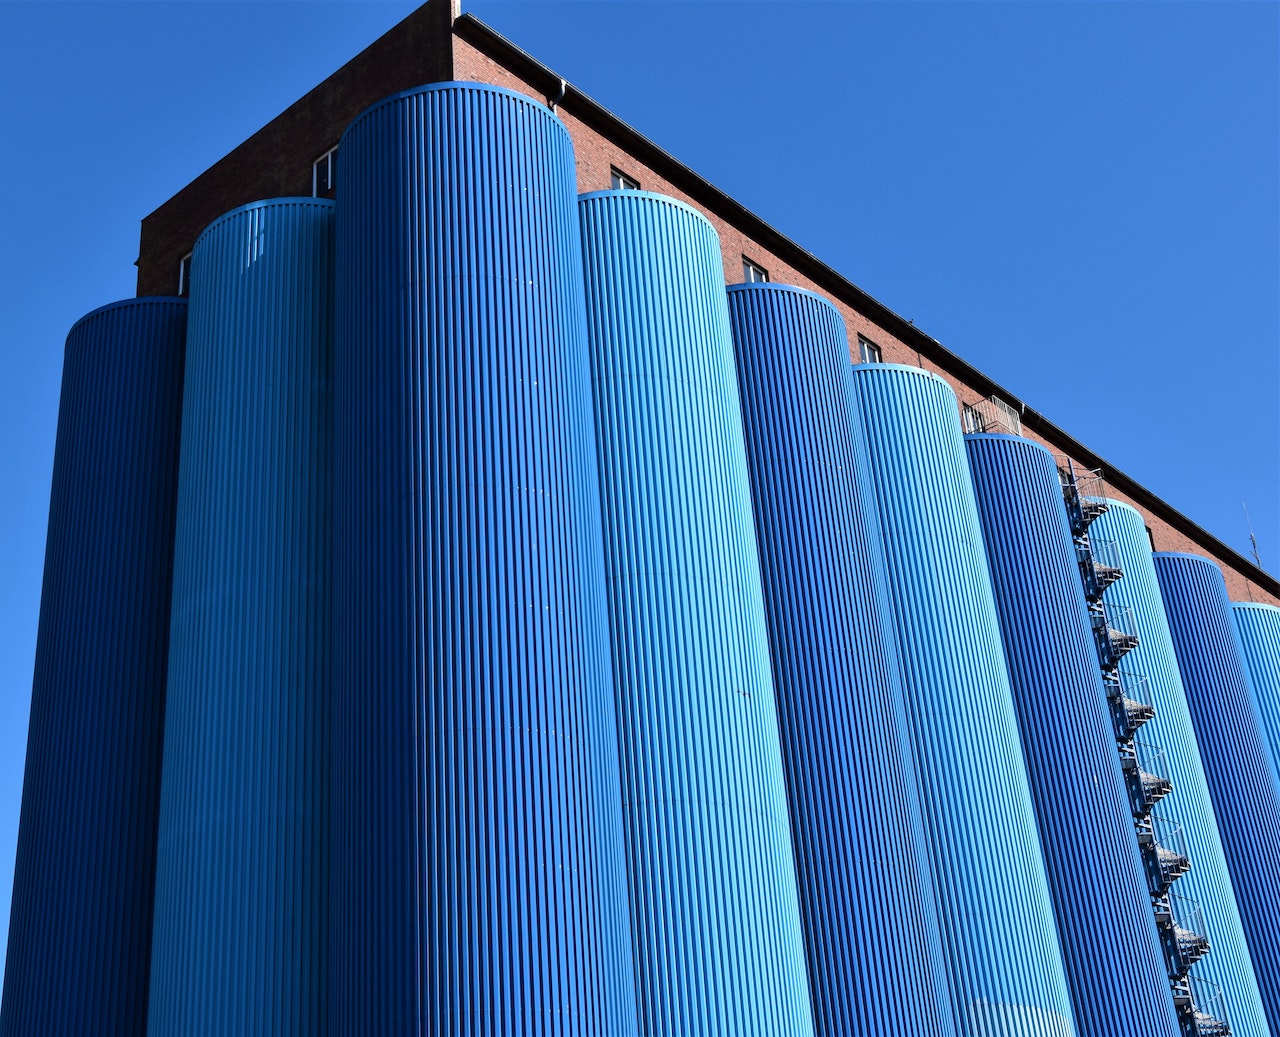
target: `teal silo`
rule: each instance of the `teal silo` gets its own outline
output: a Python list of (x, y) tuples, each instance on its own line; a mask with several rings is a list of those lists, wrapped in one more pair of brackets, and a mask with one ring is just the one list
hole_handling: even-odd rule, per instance
[(1240, 640), (1260, 721), (1277, 780), (1280, 781), (1280, 608), (1262, 603), (1232, 603), (1233, 622)]
[(1076, 1030), (1002, 645), (1000, 629), (954, 393), (942, 378), (917, 368), (888, 364), (859, 364), (852, 367), (853, 416), (868, 446), (869, 478), (883, 539), (884, 557), (904, 676), (907, 705), (957, 1030), (973, 1037), (1074, 1037)]
[(809, 1037), (813, 1028), (738, 390), (718, 237), (706, 217), (673, 198), (631, 190), (584, 195), (579, 202), (616, 692), (640, 1028), (645, 1036)]
[(360, 114), (343, 135), (339, 157), (335, 313), (333, 950), (329, 989), (334, 1035), (629, 1037), (636, 1030), (620, 796), (572, 145), (565, 127), (545, 106), (519, 93), (483, 84), (449, 82), (390, 96)]
[(1131, 609), (1131, 615), (1111, 621), (1127, 623), (1139, 644), (1125, 656), (1124, 667), (1145, 677), (1155, 715), (1141, 730), (1141, 738), (1153, 753), (1162, 753), (1170, 793), (1154, 807), (1155, 838), (1167, 850), (1186, 859), (1190, 866), (1173, 887), (1176, 893), (1199, 907), (1210, 950), (1190, 971), (1199, 1008), (1230, 1025), (1233, 1037), (1268, 1037), (1270, 1031), (1250, 956), (1214, 810), (1142, 515), (1124, 502), (1107, 499), (1107, 510), (1090, 526), (1090, 539), (1114, 541), (1116, 560), (1125, 576), (1105, 590), (1104, 601), (1110, 608)]
[(831, 303), (812, 292), (775, 283), (731, 286), (728, 296), (763, 582), (816, 1031), (821, 1035), (954, 1035), (941, 957), (941, 938), (928, 868), (922, 859), (924, 832), (883, 574), (877, 564), (878, 532), (867, 506), (865, 447), (849, 417), (849, 347), (843, 319)]
[(1055, 458), (1041, 445), (1012, 435), (978, 434), (965, 440), (983, 532), (1026, 764), (1076, 1019), (1082, 1034), (1178, 1037), (1178, 1022), (1135, 830), (1084, 588)]
[(1222, 570), (1212, 560), (1192, 554), (1159, 552), (1153, 558), (1189, 708), (1255, 974), (1272, 1029), (1280, 1030), (1280, 871), (1280, 794), (1235, 626)]
[(200, 235), (193, 252), (176, 537), (164, 771), (160, 811), (149, 1037), (206, 1034), (313, 1036), (328, 1033), (324, 978), (327, 963), (331, 557), (330, 519), (331, 401), (334, 205), (323, 200), (286, 198), (254, 203), (223, 215)]
[(80, 319), (66, 336), (25, 772), (0, 1020), (2, 1037), (139, 1037), (145, 1032), (157, 818), (160, 789), (173, 546), (187, 302), (177, 298), (139, 298), (104, 306)]

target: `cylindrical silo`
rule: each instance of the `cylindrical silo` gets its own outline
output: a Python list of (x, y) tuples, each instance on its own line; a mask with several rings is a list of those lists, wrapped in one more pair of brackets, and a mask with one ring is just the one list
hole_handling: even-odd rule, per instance
[(333, 203), (308, 197), (252, 203), (220, 217), (197, 239), (192, 257), (162, 792), (157, 856), (156, 899), (149, 1037), (206, 1033), (313, 1035), (327, 1033), (324, 981), (327, 966), (331, 541), (330, 526)]
[(878, 514), (907, 697), (907, 705), (958, 1031), (972, 1036), (1065, 1037), (1076, 1033), (1005, 662), (991, 584), (954, 394), (943, 379), (917, 368), (888, 364), (858, 364), (852, 368), (853, 415), (868, 446), (870, 482)]
[(1135, 831), (1056, 462), (1046, 449), (1025, 439), (1006, 435), (981, 434), (965, 437), (1023, 748), (1076, 1020), (1082, 1034), (1179, 1037), (1178, 1023)]
[(630, 1034), (635, 1023), (614, 704), (611, 678), (572, 146), (567, 131), (546, 107), (520, 94), (481, 84), (445, 83), (389, 97), (358, 116), (342, 138), (339, 176), (335, 356), (335, 600), (332, 1026), (335, 1034)]
[(738, 392), (718, 237), (703, 215), (673, 199), (636, 190), (584, 195), (580, 207), (620, 745), (641, 1032), (647, 1035), (807, 1035), (813, 1030)]
[(3, 1037), (49, 1034), (72, 1037), (139, 1037), (146, 1027), (157, 815), (159, 803), (172, 562), (187, 303), (182, 299), (140, 298), (97, 309), (75, 324), (66, 341), (25, 773), (0, 1024)]
[(1262, 603), (1234, 603), (1232, 607), (1234, 625), (1240, 639), (1255, 704), (1276, 777), (1280, 782), (1280, 608)]
[(1280, 1033), (1280, 796), (1233, 622), (1224, 577), (1219, 567), (1204, 557), (1179, 553), (1156, 553), (1153, 558), (1190, 713), (1255, 974), (1273, 1033)]
[(1174, 892), (1199, 904), (1210, 951), (1194, 965), (1191, 973), (1214, 986), (1202, 986), (1203, 996), (1210, 996), (1215, 988), (1222, 990), (1221, 1004), (1210, 1012), (1219, 1020), (1225, 1016), (1235, 1037), (1266, 1037), (1270, 1033), (1245, 938), (1181, 678), (1142, 515), (1129, 505), (1108, 499), (1106, 512), (1089, 527), (1090, 539), (1115, 542), (1117, 563), (1125, 576), (1106, 589), (1103, 600), (1111, 606), (1131, 609), (1132, 632), (1139, 642), (1124, 658), (1124, 668), (1145, 677), (1155, 716), (1141, 728), (1141, 739), (1163, 750), (1171, 791), (1154, 809), (1166, 838), (1176, 838), (1177, 845), (1166, 847), (1189, 858), (1191, 869), (1176, 881)]
[(732, 286), (728, 293), (768, 627), (816, 1030), (823, 1035), (953, 1034), (931, 879), (922, 858), (924, 833), (883, 582), (870, 554), (875, 532), (863, 508), (865, 451), (849, 419), (848, 343), (843, 320), (832, 304), (807, 290), (769, 284)]

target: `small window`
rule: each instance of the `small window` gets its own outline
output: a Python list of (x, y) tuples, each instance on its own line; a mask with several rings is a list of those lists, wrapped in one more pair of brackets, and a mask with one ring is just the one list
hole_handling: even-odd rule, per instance
[(1149, 526), (1145, 526), (1145, 528), (1148, 538), (1152, 553), (1156, 551), (1156, 547), (1152, 531)]
[(860, 360), (864, 363), (879, 363), (882, 359), (882, 352), (879, 346), (860, 335), (858, 335)]
[(611, 181), (611, 189), (618, 190), (640, 190), (640, 183), (635, 179), (615, 168), (611, 168), (610, 183)]
[(761, 266), (753, 261), (743, 257), (743, 273), (744, 283), (766, 283), (769, 279), (767, 271)]
[(313, 162), (313, 197), (334, 197), (336, 185), (336, 157), (339, 148), (335, 147)]
[(985, 431), (986, 423), (983, 414), (975, 407), (965, 404), (962, 411), (963, 427), (965, 433), (980, 433)]
[(178, 276), (178, 296), (183, 297), (189, 296), (190, 290), (190, 278), (192, 254), (188, 253), (180, 261)]

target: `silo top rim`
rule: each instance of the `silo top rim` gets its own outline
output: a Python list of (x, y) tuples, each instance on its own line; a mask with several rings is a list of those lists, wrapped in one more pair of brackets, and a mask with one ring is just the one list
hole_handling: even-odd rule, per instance
[(1052, 459), (1054, 454), (1042, 444), (1033, 441), (1024, 437), (1009, 433), (1001, 433), (981, 432), (965, 434), (964, 439), (968, 441), (973, 440), (1001, 440), (1010, 441), (1042, 452)]
[(827, 297), (815, 291), (797, 286), (774, 282), (756, 282), (727, 285), (725, 290), (729, 293), (748, 292), (782, 292), (801, 295), (813, 298), (825, 304), (832, 309), (836, 310), (834, 303)]
[(1153, 559), (1185, 559), (1201, 563), (1215, 569), (1220, 569), (1214, 562), (1207, 558), (1197, 554), (1186, 552), (1174, 552), (1161, 551), (1157, 552), (1153, 552)]
[(425, 84), (394, 93), (375, 102), (354, 117), (343, 132), (339, 142), (339, 151), (346, 137), (357, 124), (375, 111), (409, 97), (432, 93), (447, 91), (486, 93), (504, 96), (524, 102), (550, 120), (568, 137), (568, 131), (547, 105), (528, 95), (508, 88), (491, 84), (469, 81), (451, 80), (443, 82)]
[(1280, 614), (1280, 607), (1266, 603), (1258, 602), (1232, 602), (1230, 606), (1234, 609), (1248, 609), (1274, 612)]
[(659, 201), (688, 212), (714, 229), (708, 218), (699, 210), (690, 204), (668, 195), (656, 192), (632, 189), (611, 189), (580, 194), (577, 199), (579, 203), (590, 201), (618, 198), (633, 198)]
[(179, 304), (185, 307), (188, 303), (187, 298), (175, 296), (143, 296), (120, 300), (102, 305), (88, 312), (75, 321), (67, 333), (68, 338), (82, 324), (109, 311), (126, 307), (165, 304)]
[(1107, 497), (1099, 498), (1106, 503), (1109, 508), (1117, 508), (1129, 511), (1145, 523), (1145, 519), (1141, 512), (1133, 506), (1125, 502)]
[(881, 362), (873, 363), (863, 362), (851, 365), (852, 372), (856, 375), (867, 373), (885, 371), (900, 371), (933, 380), (946, 387), (949, 391), (954, 392), (946, 379), (935, 373), (913, 365)]
[(201, 231), (193, 248), (199, 246), (201, 240), (211, 231), (222, 223), (248, 211), (265, 208), (301, 205), (332, 209), (336, 204), (335, 200), (306, 196), (285, 196), (248, 202), (225, 212), (216, 218)]

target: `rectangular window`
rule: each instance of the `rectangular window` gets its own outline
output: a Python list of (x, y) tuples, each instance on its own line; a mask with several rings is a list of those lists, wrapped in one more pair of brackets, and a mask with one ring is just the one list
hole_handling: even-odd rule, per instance
[(1145, 526), (1145, 528), (1152, 552), (1156, 552), (1156, 546), (1154, 542), (1154, 537), (1150, 526)]
[(766, 283), (769, 279), (767, 271), (760, 265), (749, 259), (744, 256), (742, 261), (743, 265), (743, 275), (744, 283)]
[(983, 414), (975, 407), (965, 404), (962, 413), (964, 433), (979, 433), (985, 431), (986, 423)]
[(882, 353), (880, 347), (859, 334), (858, 338), (859, 344), (859, 353), (861, 362), (866, 363), (879, 363), (882, 359)]
[(336, 181), (336, 157), (339, 148), (335, 147), (324, 154), (313, 163), (313, 197), (322, 197), (331, 198), (335, 195)]
[(178, 296), (185, 297), (189, 295), (190, 289), (190, 277), (192, 254), (188, 253), (180, 261), (178, 276)]
[(639, 190), (640, 186), (639, 182), (616, 168), (611, 168), (610, 182), (612, 190)]

